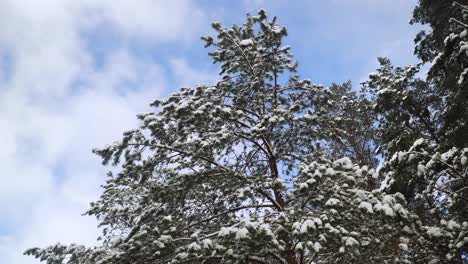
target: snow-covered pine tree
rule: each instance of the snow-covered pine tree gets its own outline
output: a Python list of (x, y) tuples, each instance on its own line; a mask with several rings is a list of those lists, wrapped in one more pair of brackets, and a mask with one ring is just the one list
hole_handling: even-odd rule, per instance
[(357, 166), (346, 157), (333, 161), (325, 158), (320, 143), (327, 139), (324, 122), (330, 121), (330, 115), (326, 115), (333, 98), (331, 90), (300, 79), (295, 72), (297, 64), (292, 58), (289, 47), (282, 44), (287, 30), (276, 24), (276, 18), (270, 19), (261, 9), (256, 16), (249, 16), (243, 25), (226, 28), (217, 23), (212, 24), (218, 36), (201, 38), (214, 50), (208, 54), (221, 66), (221, 80), (213, 85), (182, 89), (165, 99), (153, 102), (154, 112), (139, 115), (141, 127), (124, 133), (122, 140), (95, 152), (103, 158), (103, 163), (119, 166), (118, 174), (109, 173), (101, 198), (92, 204), (87, 214), (97, 216), (103, 231), (100, 246), (89, 248), (82, 246), (57, 244), (49, 247), (28, 249), (26, 253), (50, 264), (190, 263), (427, 263), (438, 258), (417, 216), (407, 211), (405, 197), (399, 193), (387, 194), (373, 188), (377, 174), (372, 168)]
[(378, 144), (378, 136), (376, 122), (376, 115), (373, 107), (373, 103), (367, 97), (365, 91), (358, 94), (354, 91), (350, 81), (342, 84), (333, 83), (328, 89), (328, 103), (320, 105), (322, 109), (322, 120), (318, 126), (323, 139), (322, 141), (323, 149), (331, 159), (338, 159), (343, 157), (347, 157), (361, 166), (375, 167), (378, 163), (376, 148)]
[[(467, 37), (468, 25), (468, 6), (457, 3), (447, 7), (445, 1), (441, 2), (420, 1), (414, 20), (430, 23), (433, 28), (431, 35), (420, 34), (416, 40), (418, 44), (416, 51), (423, 61), (433, 57), (432, 65), (426, 76), (418, 78), (420, 65), (403, 67), (393, 67), (388, 59), (380, 59), (382, 67), (372, 74), (367, 85), (374, 97), (380, 125), (380, 133), (387, 155), (385, 161), (379, 170), (380, 177), (385, 179), (383, 186), (387, 193), (399, 192), (404, 193), (412, 213), (418, 215), (425, 234), (431, 237), (437, 249), (432, 251), (436, 255), (437, 263), (466, 263), (468, 254), (468, 112), (468, 85), (466, 78), (468, 71)], [(433, 12), (443, 7), (444, 12)], [(445, 25), (440, 22), (442, 18), (446, 19)]]
[(448, 22), (450, 19), (459, 15), (461, 11), (453, 8), (454, 2), (463, 5), (468, 5), (468, 0), (447, 0), (443, 1), (419, 0), (413, 11), (413, 15), (410, 21), (410, 24), (421, 24), (426, 26), (416, 35), (415, 41), (416, 45), (414, 51), (416, 55), (423, 63), (432, 62), (443, 48), (445, 44), (444, 43), (447, 33), (452, 31), (456, 25)]
[(428, 74), (428, 78), (435, 88), (435, 93), (442, 98), (441, 107), (441, 131), (443, 132), (442, 139), (448, 146), (461, 147), (468, 147), (468, 142), (467, 138), (468, 132), (468, 36), (468, 3), (464, 5), (454, 2), (452, 16), (449, 21), (452, 26), (450, 31), (445, 33), (444, 46), (439, 51)]

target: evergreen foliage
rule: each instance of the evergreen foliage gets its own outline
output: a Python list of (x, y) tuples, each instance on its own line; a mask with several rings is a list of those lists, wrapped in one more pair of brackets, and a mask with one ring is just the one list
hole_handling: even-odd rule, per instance
[[(421, 0), (414, 12), (413, 23), (428, 23), (434, 31), (418, 34), (416, 52), (423, 62), (417, 65), (396, 67), (387, 58), (379, 58), (381, 67), (371, 74), (360, 93), (353, 92), (350, 82), (325, 88), (300, 78), (296, 73), (297, 63), (283, 40), (288, 33), (261, 9), (256, 16), (248, 15), (244, 25), (227, 28), (218, 23), (211, 25), (218, 35), (202, 37), (213, 61), (220, 65), (220, 81), (213, 85), (185, 88), (153, 103), (154, 111), (139, 115), (140, 127), (124, 133), (122, 140), (94, 152), (102, 157), (103, 163), (117, 166), (118, 173), (109, 173), (101, 198), (92, 204), (87, 214), (98, 217), (103, 232), (100, 246), (91, 248), (83, 246), (58, 244), (44, 248), (33, 248), (24, 252), (50, 264), (204, 263), (462, 263), (468, 252), (468, 22), (468, 7), (458, 3), (448, 7), (446, 3)], [(430, 60), (432, 64), (427, 76), (421, 77), (421, 65)]]

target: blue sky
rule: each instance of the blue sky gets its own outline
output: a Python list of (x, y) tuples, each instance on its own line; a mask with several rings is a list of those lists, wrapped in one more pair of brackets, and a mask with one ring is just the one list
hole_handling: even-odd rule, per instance
[(212, 64), (198, 37), (212, 33), (210, 22), (217, 21), (229, 25), (242, 22), (247, 12), (254, 13), (260, 8), (266, 9), (269, 14), (278, 16), (279, 23), (287, 27), (289, 32), (286, 44), (290, 45), (299, 63), (299, 73), (303, 77), (324, 85), (351, 80), (356, 84), (365, 79), (368, 73), (375, 69), (377, 56), (388, 56), (397, 64), (405, 65), (416, 61), (412, 53), (414, 36), (418, 28), (408, 24), (415, 0), (385, 0), (273, 1), (251, 0), (236, 1), (180, 0), (168, 1), (146, 0), (135, 1), (123, 0), (44, 0), (40, 1), (0, 0), (0, 136), (2, 143), (0, 150), (0, 264), (37, 263), (20, 255), (24, 249), (33, 246), (44, 246), (58, 241), (94, 244), (99, 231), (93, 218), (79, 216), (99, 194), (106, 169), (100, 166), (99, 159), (91, 154), (91, 149), (110, 143), (119, 138), (122, 132), (137, 125), (135, 114), (150, 110), (148, 104), (154, 100), (176, 90), (181, 87), (216, 81), (217, 66)]

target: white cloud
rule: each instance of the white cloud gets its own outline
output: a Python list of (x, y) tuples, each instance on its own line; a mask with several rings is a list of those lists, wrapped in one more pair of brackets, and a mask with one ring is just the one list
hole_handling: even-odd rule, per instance
[[(101, 72), (96, 72), (88, 75), (89, 84), (85, 87), (80, 87), (78, 94), (60, 98), (63, 102), (56, 102), (58, 106), (25, 104), (13, 111), (15, 113), (5, 117), (9, 123), (4, 129), (17, 145), (9, 148), (4, 156), (10, 157), (5, 163), (7, 172), (1, 176), (2, 184), (0, 188), (0, 213), (7, 216), (6, 222), (21, 224), (22, 231), (12, 238), (14, 247), (7, 248), (10, 253), (0, 254), (0, 259), (9, 255), (17, 255), (27, 247), (34, 246), (36, 242), (42, 245), (59, 241), (88, 243), (90, 237), (96, 237), (95, 221), (91, 219), (80, 220), (80, 214), (85, 211), (89, 202), (97, 198), (105, 171), (100, 167), (98, 158), (91, 154), (91, 149), (109, 143), (118, 138), (123, 130), (137, 126), (135, 114), (147, 108), (146, 106), (166, 85), (160, 80), (164, 79), (158, 65), (143, 65), (129, 55), (121, 52), (113, 56), (112, 63)], [(139, 88), (122, 94), (118, 88), (128, 82), (138, 83)], [(62, 165), (61, 175), (54, 175), (54, 166)], [(16, 99), (11, 95), (4, 100), (12, 101)], [(11, 259), (9, 263), (16, 263), (16, 256)]]
[(93, 58), (82, 33), (91, 30), (103, 29), (115, 31), (126, 42), (137, 41), (154, 44), (161, 42), (186, 42), (198, 35), (199, 25), (204, 24), (204, 15), (193, 2), (187, 0), (173, 1), (90, 1), (56, 0), (34, 1), (11, 0), (0, 2), (0, 66), (3, 55), (7, 54), (12, 58), (11, 72), (3, 73), (0, 82), (0, 136), (2, 143), (0, 150), (0, 164), (2, 168), (0, 190), (0, 264), (38, 263), (30, 257), (23, 257), (22, 253), (27, 247), (44, 246), (58, 241), (92, 244), (98, 234), (95, 219), (80, 216), (88, 207), (88, 203), (98, 197), (105, 170), (100, 165), (99, 159), (91, 154), (91, 149), (111, 142), (120, 137), (122, 131), (136, 126), (135, 114), (148, 109), (147, 105), (167, 87), (165, 73), (161, 66), (138, 58), (124, 45), (112, 51), (104, 65), (98, 69), (93, 64)]
[[(150, 38), (155, 40), (164, 41), (179, 39), (186, 39), (199, 36), (197, 31), (201, 26), (205, 25), (203, 12), (190, 0), (165, 1), (166, 0), (139, 0), (137, 5), (134, 1), (118, 0), (103, 0), (99, 1), (89, 0), (83, 1), (75, 1), (71, 3), (75, 10), (80, 10), (91, 18), (91, 27), (97, 24), (103, 23), (111, 25), (116, 30), (120, 33), (132, 37), (144, 37), (146, 41)], [(85, 25), (90, 26), (85, 20)]]
[(214, 83), (218, 78), (218, 73), (207, 70), (196, 69), (190, 65), (189, 65), (187, 61), (181, 58), (175, 58), (170, 60), (169, 64), (174, 76), (176, 79), (176, 85), (179, 87), (192, 87), (198, 85), (204, 84), (205, 85)]
[[(0, 214), (7, 217), (3, 219), (3, 223), (23, 231), (14, 234), (12, 245), (3, 248), (9, 253), (0, 254), (0, 259), (7, 257), (6, 263), (17, 263), (16, 257), (22, 259), (19, 253), (27, 247), (34, 246), (36, 242), (42, 245), (58, 241), (87, 243), (91, 237), (96, 237), (95, 220), (81, 220), (80, 215), (87, 207), (88, 203), (96, 198), (105, 173), (104, 169), (100, 167), (98, 158), (91, 154), (91, 149), (109, 143), (118, 138), (123, 130), (137, 126), (135, 114), (147, 108), (146, 106), (166, 85), (159, 80), (164, 79), (158, 65), (144, 65), (128, 55), (115, 54), (112, 64), (102, 72), (98, 72), (89, 75), (89, 84), (85, 87), (80, 87), (80, 92), (74, 96), (61, 97), (61, 101), (52, 106), (47, 104), (24, 104), (12, 111), (5, 112), (16, 113), (0, 117), (7, 120), (8, 124), (1, 128), (14, 143), (7, 149), (2, 150), (6, 159), (2, 160), (4, 171), (1, 176), (2, 184), (0, 188)], [(139, 84), (141, 88), (122, 94), (117, 88), (130, 81)], [(14, 93), (2, 98), (11, 102), (16, 98)], [(54, 175), (55, 166), (61, 166), (60, 175)], [(30, 259), (24, 263), (32, 263)]]

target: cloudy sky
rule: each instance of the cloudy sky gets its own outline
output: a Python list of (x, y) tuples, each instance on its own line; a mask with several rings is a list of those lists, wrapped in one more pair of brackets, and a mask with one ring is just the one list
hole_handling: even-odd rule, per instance
[(299, 72), (304, 77), (325, 85), (351, 80), (356, 84), (364, 80), (369, 72), (375, 69), (377, 56), (389, 56), (397, 65), (416, 62), (412, 54), (412, 40), (417, 28), (408, 24), (415, 0), (383, 0), (275, 1), (247, 0), (242, 1), (182, 0), (163, 1), (153, 0), (132, 1), (128, 0), (0, 0), (0, 264), (38, 263), (33, 259), (20, 255), (27, 247), (44, 246), (55, 242), (95, 244), (98, 231), (95, 219), (81, 215), (99, 194), (106, 170), (91, 152), (92, 147), (99, 147), (117, 140), (123, 131), (137, 126), (135, 114), (149, 110), (148, 104), (155, 98), (164, 96), (182, 87), (216, 81), (217, 65), (212, 65), (198, 36), (212, 33), (210, 23), (215, 20), (228, 25), (242, 22), (246, 12), (254, 13), (260, 8), (265, 8), (269, 14), (278, 16), (279, 22), (288, 28), (289, 34), (287, 41), (299, 62)]

